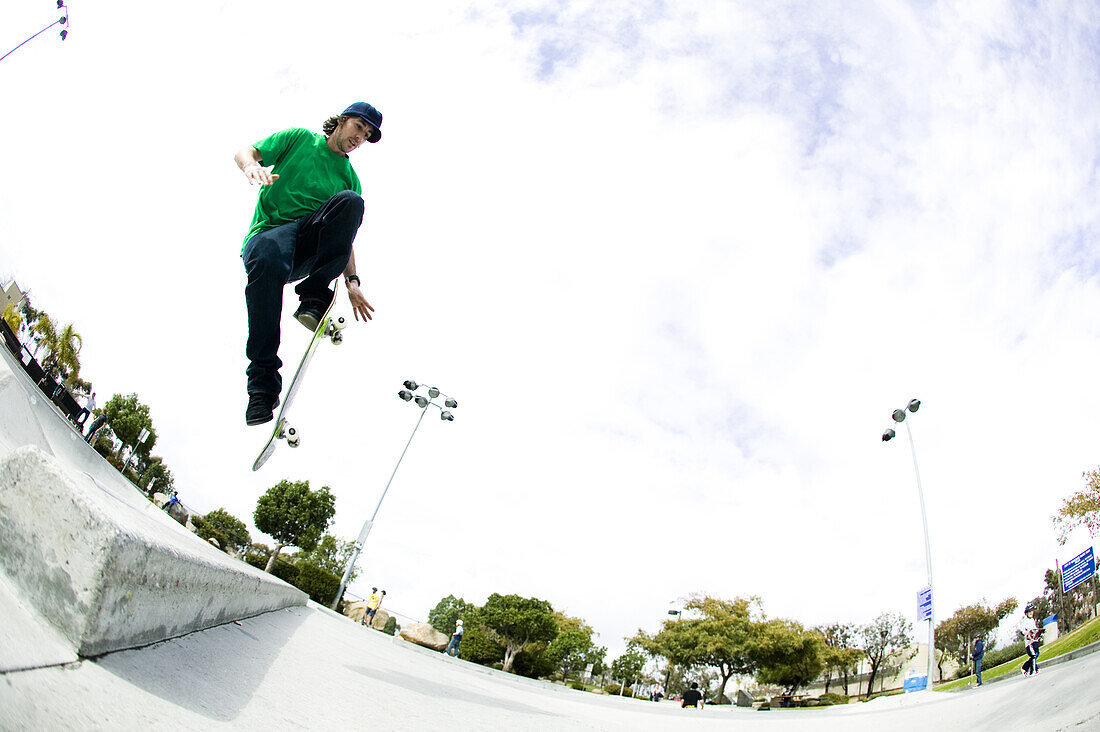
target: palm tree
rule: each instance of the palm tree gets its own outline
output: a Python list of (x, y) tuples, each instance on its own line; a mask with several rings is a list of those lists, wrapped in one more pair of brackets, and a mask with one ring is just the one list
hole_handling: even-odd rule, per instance
[(60, 379), (69, 382), (78, 377), (80, 368), (79, 353), (82, 347), (82, 337), (74, 330), (72, 322), (64, 326), (60, 333), (56, 333), (53, 343), (47, 343), (48, 352), (43, 364), (44, 368), (53, 373)]
[(34, 346), (34, 357), (37, 361), (39, 351), (44, 345), (48, 354), (52, 351), (57, 339), (56, 329), (51, 319), (45, 312), (39, 311), (38, 316), (32, 323), (28, 323), (31, 339)]

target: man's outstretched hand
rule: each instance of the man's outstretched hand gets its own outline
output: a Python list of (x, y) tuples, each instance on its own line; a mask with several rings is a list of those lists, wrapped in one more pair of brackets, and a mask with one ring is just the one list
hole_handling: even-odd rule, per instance
[(273, 166), (262, 166), (257, 163), (248, 164), (243, 171), (251, 185), (267, 186), (271, 185), (279, 178), (279, 174), (272, 174)]
[(349, 283), (347, 288), (349, 299), (352, 306), (354, 316), (357, 321), (361, 320), (364, 321), (372, 320), (372, 313), (374, 309), (365, 298), (358, 285), (354, 283)]

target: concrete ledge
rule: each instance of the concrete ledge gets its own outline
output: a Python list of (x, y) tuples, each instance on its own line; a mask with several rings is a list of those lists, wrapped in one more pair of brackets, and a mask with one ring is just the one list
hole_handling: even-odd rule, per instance
[(153, 516), (104, 490), (89, 474), (68, 472), (59, 460), (33, 445), (24, 445), (0, 458), (0, 567), (23, 601), (57, 629), (81, 657), (141, 646), (273, 610), (306, 603), (307, 595), (278, 579), (224, 554), (163, 516)]

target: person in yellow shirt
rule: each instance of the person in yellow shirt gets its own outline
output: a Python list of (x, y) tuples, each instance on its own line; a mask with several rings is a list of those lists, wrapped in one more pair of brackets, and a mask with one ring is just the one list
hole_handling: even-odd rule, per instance
[(367, 609), (364, 622), (368, 625), (371, 624), (386, 592), (384, 589), (380, 591), (374, 586), (372, 593), (367, 602)]

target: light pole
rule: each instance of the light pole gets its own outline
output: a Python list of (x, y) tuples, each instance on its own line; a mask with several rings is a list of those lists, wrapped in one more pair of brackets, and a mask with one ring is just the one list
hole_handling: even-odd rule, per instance
[[(47, 30), (57, 25), (68, 25), (69, 20), (68, 16), (69, 10), (65, 5), (64, 0), (57, 0), (56, 6), (58, 11), (63, 13), (60, 18), (32, 35), (0, 57), (0, 61), (6, 58), (31, 40)], [(68, 29), (62, 29), (59, 34), (62, 41), (66, 40), (68, 33)]]
[[(667, 661), (666, 677), (664, 685), (664, 691), (667, 697), (669, 691), (668, 686), (670, 681), (672, 666), (671, 660)], [(682, 610), (676, 609), (668, 609), (668, 615), (676, 617), (677, 621), (682, 620)]]
[[(416, 393), (423, 387), (412, 380), (404, 381), (403, 388), (397, 394), (403, 401), (413, 402), (421, 409), (421, 413), (386, 485), (370, 518), (364, 523), (344, 573), (338, 590), (331, 606), (331, 610), (336, 610), (343, 595), (356, 562), (370, 532), (383, 500), (420, 424), (428, 410), (428, 406), (439, 408), (441, 421), (449, 422), (454, 420), (451, 410), (457, 408), (457, 402), (435, 387), (425, 387), (427, 397)], [(437, 404), (435, 400), (441, 396), (444, 400), (443, 406)]]
[[(931, 559), (927, 517), (912, 431), (906, 419), (906, 410), (912, 413), (916, 413), (921, 405), (920, 400), (912, 399), (905, 409), (897, 409), (892, 414), (892, 419), (897, 423), (905, 422), (913, 459), (923, 526), (925, 548), (927, 579), (929, 594), (928, 623), (928, 636), (927, 691), (932, 691), (935, 652), (934, 637), (934, 615), (932, 604), (934, 598)], [(887, 429), (882, 436), (882, 441), (887, 442), (896, 437), (896, 432), (892, 429)]]

